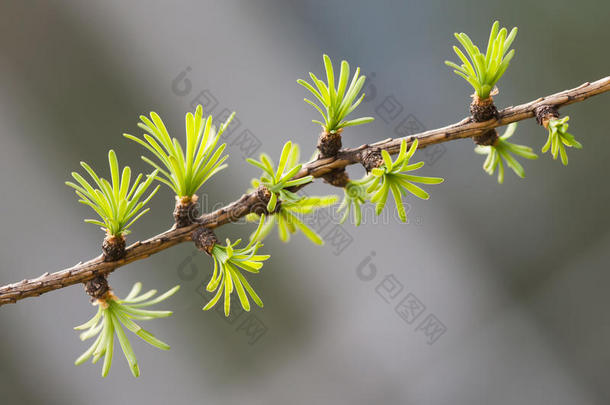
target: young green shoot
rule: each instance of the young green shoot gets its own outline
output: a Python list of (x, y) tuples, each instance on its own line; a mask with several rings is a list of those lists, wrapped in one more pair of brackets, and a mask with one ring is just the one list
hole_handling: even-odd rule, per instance
[[(278, 227), (278, 234), (281, 241), (286, 242), (290, 241), (290, 236), (299, 230), (313, 243), (322, 246), (324, 242), (321, 236), (310, 227), (306, 223), (302, 218), (303, 215), (311, 214), (316, 210), (335, 204), (338, 200), (337, 196), (331, 195), (329, 196), (306, 196), (301, 198), (297, 201), (282, 201), (278, 210), (266, 218), (260, 232), (251, 235), (251, 240), (257, 240), (262, 241), (271, 231), (276, 224)], [(256, 214), (249, 214), (246, 218), (250, 221), (260, 221), (260, 216)]]
[(110, 292), (105, 300), (99, 300), (94, 304), (98, 306), (97, 314), (87, 322), (73, 329), (83, 331), (79, 337), (83, 341), (96, 337), (92, 345), (75, 361), (75, 365), (82, 364), (91, 358), (93, 365), (103, 357), (102, 377), (106, 377), (109, 373), (112, 362), (114, 348), (115, 334), (118, 340), (133, 376), (138, 378), (140, 371), (135, 354), (125, 332), (123, 327), (132, 332), (149, 344), (163, 350), (169, 350), (170, 346), (158, 339), (152, 334), (138, 325), (134, 320), (148, 320), (167, 317), (171, 315), (172, 311), (162, 311), (142, 309), (164, 301), (178, 291), (179, 286), (174, 287), (162, 295), (153, 298), (157, 291), (153, 290), (139, 295), (143, 284), (137, 282), (125, 299), (119, 299)]
[(76, 172), (72, 172), (72, 176), (77, 183), (68, 181), (65, 184), (73, 188), (80, 198), (79, 202), (89, 206), (98, 214), (101, 220), (95, 219), (85, 219), (85, 222), (99, 225), (109, 235), (121, 237), (129, 233), (129, 227), (150, 209), (145, 206), (158, 190), (158, 185), (146, 198), (142, 199), (144, 194), (151, 185), (157, 174), (157, 170), (148, 175), (145, 181), (141, 182), (143, 175), (139, 174), (131, 185), (131, 170), (128, 166), (124, 167), (122, 173), (119, 172), (119, 166), (115, 150), (110, 150), (108, 154), (111, 182), (98, 176), (92, 168), (85, 162), (81, 162), (81, 165), (93, 180), (94, 186)]
[(514, 154), (530, 160), (537, 159), (538, 157), (531, 148), (523, 145), (519, 145), (508, 142), (508, 140), (514, 133), (518, 123), (512, 123), (507, 126), (505, 133), (499, 137), (494, 145), (477, 145), (474, 152), (488, 156), (484, 162), (483, 168), (489, 175), (493, 175), (497, 167), (498, 175), (497, 179), (498, 183), (502, 184), (504, 180), (504, 161), (519, 177), (523, 178), (525, 174), (524, 169), (520, 163), (511, 155)]
[(383, 162), (381, 166), (372, 169), (369, 176), (367, 192), (373, 194), (371, 198), (371, 202), (376, 203), (376, 214), (379, 215), (385, 206), (388, 197), (391, 191), (394, 198), (398, 214), (401, 221), (406, 222), (407, 218), (405, 208), (403, 204), (402, 197), (408, 193), (425, 200), (429, 199), (429, 193), (413, 183), (430, 184), (441, 184), (445, 179), (434, 177), (428, 177), (406, 174), (408, 172), (414, 171), (424, 166), (424, 161), (411, 164), (408, 162), (417, 149), (418, 141), (416, 138), (407, 151), (407, 141), (403, 139), (399, 153), (395, 161), (392, 161), (390, 154), (385, 150), (381, 151)]
[(344, 198), (337, 210), (338, 213), (344, 211), (342, 218), (340, 219), (340, 223), (344, 223), (351, 214), (355, 225), (358, 226), (361, 224), (362, 214), (361, 206), (368, 200), (370, 200), (371, 194), (367, 192), (368, 184), (370, 183), (371, 177), (366, 176), (359, 180), (350, 180), (344, 188)]
[(455, 33), (454, 35), (466, 51), (466, 55), (456, 46), (452, 47), (462, 63), (462, 66), (450, 61), (445, 61), (445, 64), (453, 68), (455, 73), (466, 80), (474, 89), (477, 95), (481, 100), (487, 99), (498, 81), (506, 71), (515, 51), (509, 49), (517, 33), (517, 27), (513, 28), (509, 34), (506, 28), (499, 29), (499, 22), (495, 21), (492, 26), (488, 42), (486, 53), (484, 55), (473, 43), (466, 33)]
[(335, 74), (331, 60), (326, 53), (323, 57), (327, 81), (326, 83), (316, 77), (313, 73), (309, 73), (313, 85), (300, 78), (297, 82), (308, 90), (315, 98), (320, 105), (309, 99), (305, 98), (304, 101), (312, 106), (322, 115), (324, 122), (313, 120), (314, 123), (320, 124), (325, 132), (334, 133), (345, 127), (364, 124), (373, 121), (374, 117), (365, 117), (349, 120), (346, 119), (362, 101), (365, 94), (358, 95), (363, 88), (366, 77), (360, 75), (360, 67), (357, 68), (348, 87), (348, 82), (350, 74), (350, 68), (348, 62), (342, 60), (338, 80), (335, 87)]
[(198, 105), (194, 114), (188, 112), (185, 117), (186, 135), (186, 145), (184, 150), (177, 138), (171, 138), (163, 122), (157, 113), (151, 112), (150, 119), (144, 115), (140, 116), (141, 122), (137, 125), (146, 132), (141, 139), (129, 134), (124, 134), (125, 137), (143, 146), (157, 158), (158, 163), (142, 155), (143, 160), (158, 170), (159, 175), (157, 179), (171, 188), (179, 199), (189, 199), (215, 174), (228, 166), (224, 163), (229, 155), (222, 155), (227, 145), (223, 143), (217, 149), (216, 147), (222, 134), (234, 117), (235, 113), (231, 114), (216, 132), (212, 116), (203, 117), (203, 107)]
[[(230, 314), (231, 294), (236, 291), (242, 308), (246, 311), (250, 311), (250, 304), (248, 294), (259, 307), (263, 307), (263, 303), (241, 271), (258, 274), (263, 266), (263, 262), (270, 258), (270, 255), (261, 255), (256, 252), (264, 245), (253, 238), (244, 248), (236, 248), (241, 241), (241, 238), (233, 243), (227, 238), (225, 247), (215, 243), (211, 253), (214, 263), (213, 276), (205, 288), (210, 292), (216, 291), (215, 295), (205, 306), (202, 310), (208, 310), (215, 306), (224, 293), (224, 313), (227, 318)], [(255, 233), (256, 237), (261, 230), (265, 219), (263, 214)]]
[(302, 185), (311, 182), (314, 176), (307, 176), (293, 180), (292, 178), (298, 173), (303, 165), (298, 163), (299, 157), (299, 146), (289, 141), (283, 147), (277, 168), (275, 168), (272, 160), (265, 154), (261, 154), (259, 161), (248, 157), (247, 162), (261, 169), (263, 172), (260, 178), (254, 181), (255, 187), (262, 185), (266, 187), (270, 192), (271, 196), (267, 206), (267, 211), (271, 213), (274, 211), (279, 199), (283, 202), (295, 202), (301, 199), (297, 194), (288, 190), (288, 188)]
[(553, 119), (548, 122), (549, 135), (546, 143), (542, 148), (542, 153), (546, 153), (550, 149), (553, 159), (557, 159), (558, 153), (561, 157), (561, 161), (565, 167), (568, 163), (568, 156), (565, 147), (573, 147), (577, 149), (582, 149), (582, 144), (578, 142), (572, 134), (567, 132), (569, 124), (566, 122), (569, 120), (569, 116), (565, 117), (560, 119)]

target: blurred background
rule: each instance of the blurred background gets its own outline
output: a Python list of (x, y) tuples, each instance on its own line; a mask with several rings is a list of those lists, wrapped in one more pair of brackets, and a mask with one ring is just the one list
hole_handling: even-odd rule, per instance
[[(95, 314), (80, 284), (0, 308), (0, 395), (2, 403), (86, 404), (166, 403), (253, 404), (610, 404), (610, 296), (607, 292), (610, 257), (609, 174), (608, 94), (561, 110), (571, 116), (570, 128), (585, 149), (569, 152), (569, 168), (545, 156), (525, 162), (526, 180), (509, 173), (503, 186), (481, 170), (483, 158), (473, 153), (473, 141), (463, 140), (417, 153), (426, 163), (424, 175), (445, 177), (444, 185), (429, 187), (430, 201), (409, 199), (409, 224), (401, 224), (394, 217), (361, 226), (338, 225), (333, 210), (323, 212), (314, 225), (328, 242), (320, 248), (299, 235), (283, 245), (273, 233), (264, 246), (273, 256), (253, 282), (266, 306), (225, 319), (215, 311), (203, 312), (202, 282), (209, 276), (211, 261), (187, 243), (117, 270), (109, 280), (120, 297), (137, 281), (162, 292), (179, 283), (182, 291), (160, 307), (176, 311), (171, 318), (142, 325), (173, 346), (163, 353), (132, 337), (143, 375), (134, 379), (117, 347), (110, 377), (100, 378), (101, 364), (71, 365), (87, 347), (72, 328)], [(450, 124), (466, 116), (471, 88), (442, 63), (454, 59), (452, 33), (465, 30), (476, 43), (486, 43), (492, 20), (519, 27), (515, 56), (495, 98), (498, 107), (517, 104), (606, 76), (610, 65), (608, 20), (610, 3), (598, 1), (465, 1), (453, 2), (357, 1), (130, 1), (3, 1), (0, 6), (0, 225), (2, 229), (0, 285), (54, 271), (98, 255), (103, 232), (81, 221), (92, 214), (63, 183), (83, 159), (106, 175), (108, 148), (116, 149), (120, 163), (149, 172), (139, 157), (144, 150), (120, 136), (124, 131), (139, 135), (138, 115), (158, 111), (175, 137), (184, 137), (184, 113), (200, 102), (216, 117), (237, 110), (238, 125), (227, 136), (230, 167), (205, 185), (201, 197), (206, 208), (232, 201), (248, 188), (250, 178), (258, 173), (243, 160), (264, 151), (276, 157), (288, 138), (300, 144), (306, 160), (314, 150), (319, 128), (309, 121), (318, 114), (302, 101), (306, 91), (295, 83), (309, 72), (322, 73), (322, 53), (328, 53), (336, 63), (345, 59), (368, 75), (367, 98), (357, 114), (375, 116), (375, 123), (345, 131), (344, 145), (353, 146)], [(136, 224), (128, 242), (146, 238), (172, 226), (173, 196), (165, 187), (153, 200), (151, 212)], [(545, 131), (530, 120), (520, 123), (515, 140), (539, 149), (546, 140)], [(248, 235), (253, 225), (235, 224), (218, 230), (219, 238)], [(308, 193), (343, 193), (318, 183)], [(354, 166), (349, 173), (358, 178), (363, 170)]]

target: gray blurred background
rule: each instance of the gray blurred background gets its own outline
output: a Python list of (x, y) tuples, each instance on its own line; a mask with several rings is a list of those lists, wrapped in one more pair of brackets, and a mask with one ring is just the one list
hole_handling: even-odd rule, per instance
[[(166, 353), (131, 338), (142, 370), (141, 378), (133, 379), (117, 347), (110, 377), (100, 378), (101, 364), (73, 367), (73, 360), (88, 347), (72, 329), (95, 313), (80, 285), (0, 308), (0, 402), (59, 404), (193, 403), (220, 404), (610, 404), (610, 325), (608, 284), (610, 251), (607, 114), (610, 97), (605, 94), (562, 110), (585, 149), (571, 152), (567, 169), (545, 155), (525, 163), (527, 177), (524, 181), (509, 173), (502, 187), (481, 170), (482, 157), (474, 154), (471, 140), (453, 142), (433, 154), (417, 153), (426, 163), (425, 174), (446, 177), (444, 185), (428, 187), (433, 198), (426, 202), (408, 198), (410, 222), (337, 227), (333, 219), (319, 222), (321, 233), (332, 240), (318, 248), (299, 235), (283, 245), (273, 233), (264, 246), (273, 255), (259, 276), (251, 277), (266, 306), (225, 320), (216, 311), (200, 311), (207, 299), (197, 292), (210, 270), (210, 260), (187, 243), (117, 270), (109, 279), (119, 296), (126, 294), (135, 280), (162, 291), (181, 283), (181, 292), (161, 306), (175, 310), (173, 318), (142, 324), (173, 347)], [(243, 1), (143, 2), (3, 1), (0, 6), (0, 169), (1, 285), (58, 270), (98, 254), (102, 232), (81, 220), (92, 215), (63, 183), (83, 159), (106, 174), (108, 148), (116, 148), (121, 164), (148, 171), (139, 157), (144, 150), (120, 136), (124, 132), (139, 134), (137, 115), (157, 110), (176, 137), (183, 138), (184, 113), (200, 100), (213, 115), (235, 109), (241, 126), (228, 136), (230, 167), (206, 185), (201, 198), (211, 206), (240, 196), (255, 173), (243, 159), (256, 148), (276, 156), (288, 138), (301, 144), (307, 160), (315, 145), (318, 128), (309, 121), (318, 114), (301, 100), (306, 92), (295, 81), (309, 72), (322, 73), (322, 52), (360, 67), (369, 76), (368, 99), (358, 112), (378, 118), (373, 124), (345, 131), (344, 144), (351, 146), (395, 136), (402, 124), (429, 129), (455, 122), (466, 115), (471, 89), (442, 63), (452, 59), (453, 31), (467, 31), (477, 43), (485, 42), (493, 19), (519, 28), (516, 56), (500, 85), (497, 106), (516, 104), (608, 75), (609, 1), (463, 1), (455, 2)], [(153, 200), (152, 209), (135, 227), (130, 242), (149, 237), (170, 226), (173, 195), (164, 188)], [(540, 149), (546, 133), (531, 120), (520, 124), (514, 140)], [(221, 228), (219, 237), (247, 235), (253, 227), (241, 224)], [(417, 318), (402, 318), (396, 310), (418, 298)], [(309, 193), (342, 192), (317, 183)], [(360, 168), (349, 169), (355, 178), (363, 174)]]

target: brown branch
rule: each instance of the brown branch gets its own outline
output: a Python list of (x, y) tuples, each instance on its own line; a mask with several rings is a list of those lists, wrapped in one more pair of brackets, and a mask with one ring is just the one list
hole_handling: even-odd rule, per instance
[[(418, 140), (418, 149), (431, 145), (479, 135), (487, 130), (534, 117), (536, 108), (545, 105), (551, 105), (557, 108), (584, 100), (595, 95), (610, 91), (610, 76), (591, 83), (587, 82), (575, 88), (543, 97), (521, 105), (508, 107), (498, 112), (498, 118), (483, 122), (475, 122), (469, 117), (449, 126), (423, 132), (406, 137), (409, 145), (416, 137)], [(335, 158), (318, 159), (305, 165), (297, 176), (301, 177), (308, 175), (319, 177), (333, 170), (342, 168), (352, 164), (361, 163), (363, 152), (377, 148), (384, 149), (393, 154), (399, 153), (402, 138), (393, 139), (389, 138), (372, 144), (367, 144), (354, 148), (341, 150)]]
[[(24, 298), (38, 296), (47, 292), (90, 280), (99, 275), (105, 275), (124, 265), (147, 257), (158, 252), (191, 239), (191, 233), (199, 226), (214, 228), (236, 221), (260, 207), (261, 201), (256, 191), (251, 193), (242, 195), (239, 199), (224, 207), (210, 213), (204, 214), (198, 218), (197, 223), (182, 228), (172, 229), (141, 242), (136, 242), (127, 248), (125, 257), (117, 261), (105, 261), (102, 255), (88, 261), (51, 274), (46, 273), (37, 278), (0, 287), (0, 305), (15, 302)], [(430, 145), (475, 136), (493, 128), (534, 117), (536, 108), (546, 105), (558, 108), (567, 105), (585, 100), (590, 97), (610, 90), (610, 75), (595, 82), (589, 83), (526, 103), (499, 111), (498, 118), (483, 122), (475, 122), (470, 118), (466, 118), (459, 122), (445, 127), (412, 135), (405, 138), (410, 144), (417, 137), (420, 149)], [(364, 152), (384, 149), (393, 154), (398, 153), (403, 138), (393, 139), (389, 138), (383, 141), (340, 150), (335, 157), (317, 159), (304, 165), (295, 178), (311, 175), (317, 178), (337, 169), (341, 169), (352, 164), (362, 164)]]

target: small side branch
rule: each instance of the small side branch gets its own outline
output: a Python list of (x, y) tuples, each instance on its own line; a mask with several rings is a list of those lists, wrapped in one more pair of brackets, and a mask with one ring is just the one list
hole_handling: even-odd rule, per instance
[[(137, 260), (143, 259), (168, 248), (191, 239), (191, 233), (200, 226), (212, 229), (237, 220), (260, 208), (261, 201), (257, 191), (242, 195), (239, 199), (220, 209), (200, 216), (195, 224), (176, 229), (171, 229), (144, 241), (139, 241), (127, 247), (125, 257), (116, 261), (105, 261), (102, 255), (88, 261), (54, 273), (46, 273), (35, 279), (27, 279), (20, 282), (0, 287), (0, 306), (9, 303), (14, 303), (24, 298), (38, 296), (44, 293), (91, 280), (99, 276), (108, 274), (120, 267)], [(546, 105), (558, 108), (581, 101), (593, 96), (610, 90), (610, 76), (591, 83), (587, 82), (578, 87), (537, 99), (527, 103), (506, 108), (498, 112), (498, 117), (484, 122), (475, 122), (469, 117), (449, 126), (395, 139), (390, 138), (376, 143), (362, 145), (356, 148), (341, 149), (334, 157), (317, 159), (304, 165), (295, 178), (300, 178), (310, 175), (319, 178), (335, 170), (344, 168), (349, 165), (363, 163), (363, 157), (367, 151), (386, 150), (391, 154), (399, 153), (401, 141), (405, 138), (409, 145), (417, 138), (420, 149), (431, 145), (479, 135), (487, 130), (534, 117), (536, 109)]]

